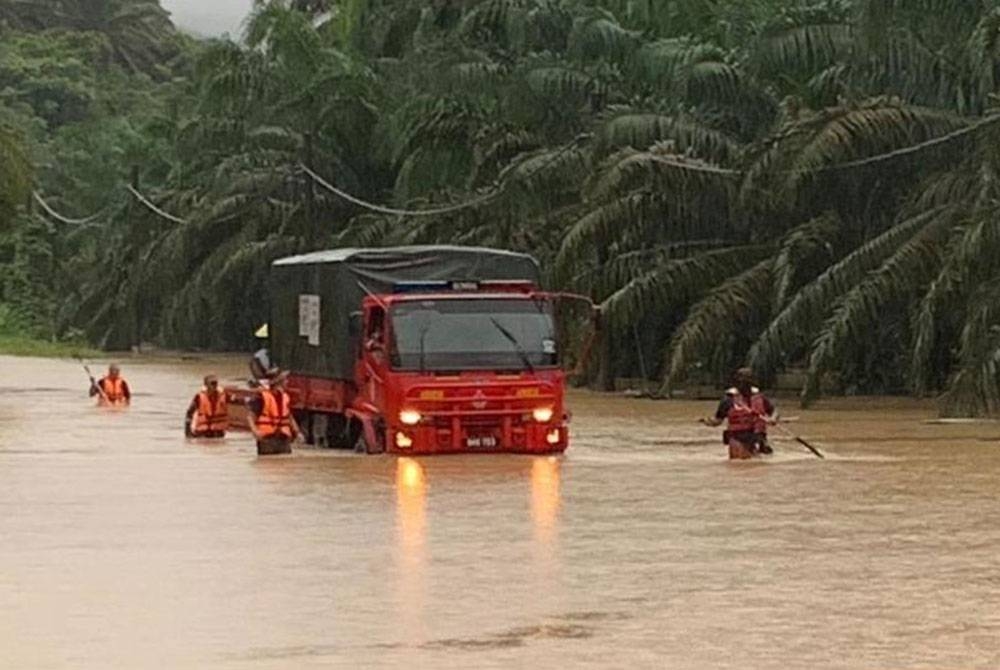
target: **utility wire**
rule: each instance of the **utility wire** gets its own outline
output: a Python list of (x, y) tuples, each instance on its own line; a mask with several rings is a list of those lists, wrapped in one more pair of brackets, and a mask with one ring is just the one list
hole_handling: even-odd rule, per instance
[(70, 218), (60, 214), (49, 205), (37, 190), (32, 192), (33, 199), (44, 209), (47, 214), (57, 221), (70, 225), (87, 225), (97, 220), (104, 212), (99, 212), (91, 216), (81, 219)]
[[(925, 149), (946, 143), (972, 133), (986, 126), (1000, 122), (1000, 113), (982, 119), (970, 125), (931, 139), (884, 153), (841, 163), (791, 170), (775, 171), (779, 174), (810, 174), (851, 169), (888, 161), (919, 152)], [(701, 163), (684, 161), (655, 155), (650, 155), (650, 161), (686, 170), (731, 176), (739, 176), (745, 174), (745, 170), (730, 169)]]
[[(851, 169), (879, 163), (914, 154), (931, 147), (946, 143), (972, 133), (984, 127), (1000, 122), (1000, 114), (994, 114), (962, 128), (929, 140), (881, 154), (846, 162), (803, 169), (778, 171), (779, 174), (811, 174)], [(482, 196), (468, 201), (445, 207), (416, 210), (399, 209), (375, 204), (357, 197), (333, 185), (303, 163), (299, 163), (298, 167), (319, 185), (347, 201), (370, 211), (388, 215), (408, 217), (437, 216), (475, 207), (495, 199), (505, 190), (507, 184), (501, 184)], [(651, 154), (650, 161), (689, 171), (731, 176), (740, 176), (746, 174), (745, 170), (727, 168)], [(33, 197), (48, 214), (58, 221), (73, 225), (84, 225), (92, 222), (101, 216), (101, 212), (83, 219), (73, 219), (60, 214), (50, 207), (38, 192), (34, 190)], [(188, 221), (168, 213), (158, 207), (128, 183), (125, 188), (142, 204), (160, 217), (179, 224), (184, 224)], [(579, 143), (575, 140), (544, 165), (533, 172), (540, 171), (564, 152)]]
[(698, 162), (688, 162), (661, 156), (654, 154), (650, 154), (650, 160), (653, 162), (691, 171), (732, 176), (744, 175), (744, 171), (740, 170), (724, 168)]
[[(400, 216), (436, 216), (475, 207), (490, 201), (500, 195), (506, 188), (506, 182), (497, 185), (488, 193), (478, 198), (446, 207), (420, 210), (406, 210), (387, 207), (365, 201), (332, 185), (303, 163), (299, 163), (299, 168), (320, 185), (335, 194), (352, 203), (369, 210), (379, 213)], [(547, 167), (568, 151), (578, 146), (580, 141), (590, 136), (582, 135), (563, 146), (551, 157), (541, 165), (528, 174), (532, 176)]]
[(451, 206), (440, 208), (417, 210), (406, 210), (387, 207), (365, 201), (332, 185), (315, 172), (302, 163), (298, 163), (300, 168), (319, 185), (349, 202), (374, 212), (390, 215), (413, 217), (418, 216), (436, 216), (462, 210), (480, 205), (493, 199), (498, 196), (503, 188), (498, 188), (478, 198)]
[(144, 196), (130, 184), (126, 184), (126, 188), (139, 202), (158, 215), (167, 220), (180, 224), (186, 224), (188, 221), (175, 216), (168, 213), (159, 208)]
[(1000, 114), (993, 114), (965, 127), (926, 141), (878, 155), (837, 164), (802, 170), (800, 172), (818, 172), (848, 169), (864, 166), (912, 154), (937, 145), (945, 143), (976, 131), (986, 126), (1000, 122)]

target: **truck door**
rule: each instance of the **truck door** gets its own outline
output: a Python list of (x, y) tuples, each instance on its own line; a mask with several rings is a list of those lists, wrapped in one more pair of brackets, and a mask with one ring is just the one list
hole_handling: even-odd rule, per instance
[(383, 406), (384, 382), (388, 364), (388, 344), (386, 336), (386, 315), (383, 306), (369, 306), (365, 312), (361, 354), (364, 372), (362, 393), (367, 400), (379, 408)]

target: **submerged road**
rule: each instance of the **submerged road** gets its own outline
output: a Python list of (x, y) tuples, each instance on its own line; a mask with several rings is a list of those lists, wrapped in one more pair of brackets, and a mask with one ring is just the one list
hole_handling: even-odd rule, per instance
[(572, 397), (574, 442), (562, 459), (491, 456), (402, 459), (302, 450), (290, 457), (258, 460), (248, 435), (235, 435), (218, 445), (183, 440), (182, 414), (204, 371), (236, 377), (243, 362), (124, 361), (123, 372), (138, 396), (128, 411), (98, 410), (86, 399), (86, 377), (71, 361), (0, 358), (0, 667), (7, 668), (733, 668), (998, 668), (1000, 656), (1000, 424), (926, 425), (931, 406), (900, 400), (831, 401), (793, 426), (828, 453), (823, 462), (793, 443), (780, 441), (768, 462), (727, 463), (718, 434), (691, 421), (713, 410), (712, 403), (655, 402), (582, 394)]

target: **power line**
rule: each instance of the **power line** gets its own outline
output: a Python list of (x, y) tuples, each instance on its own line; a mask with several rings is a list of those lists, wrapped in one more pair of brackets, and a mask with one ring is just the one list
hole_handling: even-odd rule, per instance
[(732, 176), (744, 175), (745, 171), (720, 167), (702, 163), (692, 163), (668, 158), (650, 153), (650, 160), (653, 162), (691, 171)]
[(103, 211), (82, 219), (76, 219), (64, 216), (53, 209), (45, 200), (37, 190), (32, 192), (33, 198), (45, 211), (49, 216), (58, 221), (70, 225), (77, 225), (82, 226), (95, 222), (103, 213)]
[(170, 221), (180, 224), (186, 224), (188, 221), (170, 214), (161, 209), (151, 202), (130, 184), (126, 184), (126, 189), (142, 204), (159, 216)]
[[(922, 142), (880, 154), (841, 163), (793, 170), (775, 171), (779, 174), (812, 174), (857, 168), (892, 160), (917, 153), (925, 149), (946, 143), (972, 133), (984, 127), (1000, 122), (1000, 114), (994, 114), (962, 128)], [(349, 202), (370, 211), (382, 214), (406, 217), (438, 216), (479, 206), (496, 198), (505, 190), (507, 184), (501, 184), (478, 198), (444, 207), (415, 210), (393, 208), (369, 202), (351, 194), (333, 185), (303, 163), (297, 166), (320, 186)], [(648, 153), (649, 159), (653, 162), (689, 171), (737, 177), (745, 175), (747, 171), (682, 160)], [(64, 216), (55, 211), (35, 190), (32, 195), (37, 203), (53, 218), (69, 225), (86, 225), (100, 218), (103, 212), (79, 220)], [(158, 207), (131, 185), (126, 184), (126, 189), (142, 204), (160, 217), (178, 224), (187, 224), (188, 220), (172, 215)], [(539, 172), (561, 155), (578, 144), (579, 139), (562, 148), (558, 153), (531, 174)]]
[[(910, 155), (935, 146), (946, 143), (972, 133), (988, 125), (1000, 122), (1000, 113), (982, 119), (970, 125), (928, 140), (880, 154), (835, 164), (790, 170), (774, 171), (779, 174), (809, 174), (857, 168), (879, 163)], [(650, 161), (685, 170), (732, 176), (740, 176), (746, 174), (747, 170), (730, 169), (699, 163), (693, 163), (650, 154)]]
[[(506, 181), (496, 186), (488, 193), (478, 198), (446, 207), (418, 210), (406, 210), (387, 207), (365, 201), (332, 185), (303, 163), (299, 163), (299, 167), (309, 176), (320, 185), (335, 194), (354, 204), (374, 212), (399, 216), (436, 216), (475, 207), (490, 201), (503, 193), (507, 185)], [(558, 151), (541, 165), (529, 172), (528, 176), (533, 176), (553, 163), (570, 150), (578, 146), (581, 141), (590, 137), (586, 135), (580, 135), (571, 142), (560, 147)]]
[(864, 166), (916, 153), (924, 149), (939, 145), (961, 137), (993, 123), (1000, 122), (1000, 113), (984, 118), (970, 125), (935, 138), (930, 139), (920, 143), (881, 154), (848, 162), (791, 172), (818, 172), (848, 169)]
[(350, 194), (332, 185), (315, 172), (301, 162), (298, 166), (318, 184), (333, 193), (354, 204), (374, 212), (383, 214), (409, 217), (422, 216), (437, 216), (477, 206), (495, 198), (503, 189), (498, 188), (483, 196), (475, 199), (447, 207), (418, 210), (406, 210), (387, 207), (368, 202)]

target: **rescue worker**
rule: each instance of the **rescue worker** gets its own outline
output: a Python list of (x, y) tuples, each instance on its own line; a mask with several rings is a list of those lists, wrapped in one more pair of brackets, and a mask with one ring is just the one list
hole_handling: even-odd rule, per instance
[(702, 420), (706, 425), (717, 426), (726, 420), (727, 428), (723, 435), (723, 442), (728, 445), (730, 459), (741, 460), (749, 459), (762, 454), (769, 454), (773, 451), (767, 441), (767, 426), (777, 422), (776, 409), (772, 402), (754, 385), (752, 371), (748, 368), (741, 368), (734, 374), (734, 386), (726, 391), (725, 396), (720, 403), (714, 417)]
[(193, 398), (187, 410), (185, 420), (185, 433), (186, 437), (209, 438), (224, 438), (228, 423), (228, 411), (226, 393), (220, 390), (217, 375), (207, 375), (204, 379), (204, 388)]
[(261, 390), (258, 396), (248, 403), (248, 425), (257, 440), (258, 456), (291, 453), (291, 443), (301, 434), (292, 412), (291, 399), (285, 388), (288, 372), (279, 372), (270, 381), (268, 387)]
[(91, 378), (90, 397), (100, 396), (98, 404), (114, 406), (124, 406), (130, 404), (131, 396), (129, 385), (120, 374), (120, 367), (116, 364), (110, 364), (107, 375), (96, 382)]
[(250, 371), (252, 376), (248, 383), (251, 388), (258, 388), (262, 382), (268, 380), (276, 374), (279, 370), (272, 365), (268, 345), (269, 329), (266, 324), (255, 332), (255, 337), (260, 341), (260, 347), (252, 356), (249, 362)]
[(385, 315), (384, 310), (376, 308), (372, 311), (371, 322), (368, 335), (365, 342), (365, 350), (371, 352), (374, 358), (381, 363), (385, 361), (386, 354), (385, 335)]

